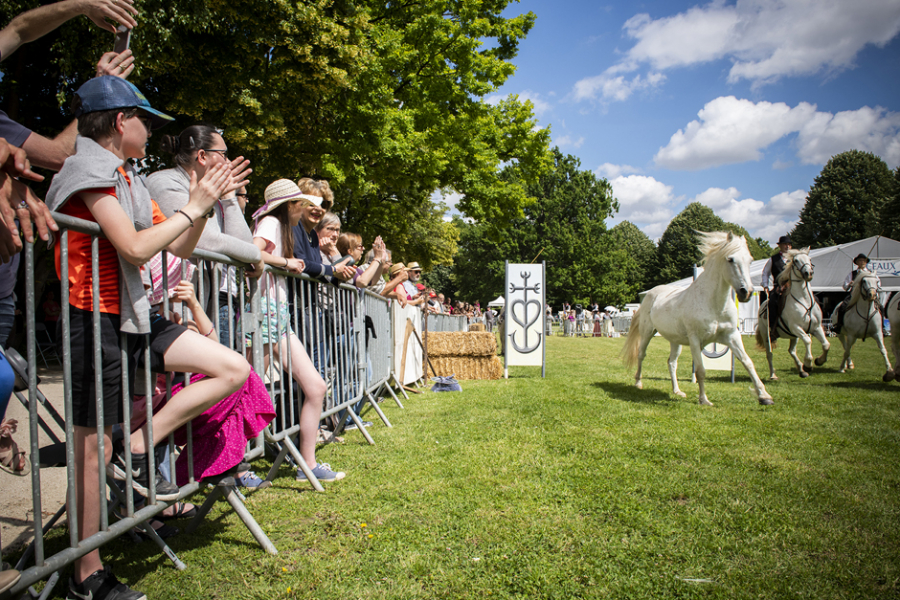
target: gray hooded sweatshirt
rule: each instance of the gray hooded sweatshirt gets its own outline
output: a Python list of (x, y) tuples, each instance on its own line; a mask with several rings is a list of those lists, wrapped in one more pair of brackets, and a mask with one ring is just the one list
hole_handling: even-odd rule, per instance
[[(76, 153), (65, 160), (62, 168), (54, 177), (46, 198), (46, 203), (51, 210), (58, 211), (73, 196), (81, 192), (94, 189), (114, 187), (120, 204), (127, 216), (132, 220), (137, 231), (144, 230), (152, 226), (152, 208), (151, 199), (142, 179), (135, 171), (132, 165), (99, 145), (92, 139), (78, 136), (76, 143)], [(141, 278), (140, 267), (132, 264), (119, 255), (120, 293), (120, 331), (133, 334), (150, 334), (150, 304)], [(131, 186), (119, 170), (122, 166), (131, 181)]]

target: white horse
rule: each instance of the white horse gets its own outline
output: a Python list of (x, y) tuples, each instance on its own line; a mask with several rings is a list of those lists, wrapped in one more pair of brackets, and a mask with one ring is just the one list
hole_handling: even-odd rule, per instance
[(746, 240), (729, 232), (700, 233), (705, 270), (687, 289), (681, 289), (668, 285), (657, 286), (648, 292), (633, 318), (626, 343), (621, 354), (627, 366), (631, 367), (637, 364), (636, 387), (642, 388), (641, 371), (648, 344), (657, 331), (670, 342), (671, 349), (668, 364), (674, 395), (686, 397), (679, 389), (676, 377), (677, 361), (684, 344), (690, 345), (695, 366), (700, 405), (711, 405), (705, 393), (705, 369), (703, 365), (702, 350), (705, 345), (714, 342), (727, 345), (749, 373), (755, 387), (759, 403), (765, 405), (773, 403), (744, 348), (737, 326), (738, 312), (729, 292), (734, 288), (741, 303), (749, 300), (753, 291), (749, 268), (752, 258), (748, 250)]
[(895, 362), (893, 369), (893, 373), (888, 374), (892, 380), (898, 371), (900, 371), (900, 292), (896, 292), (890, 301), (886, 310), (887, 315), (891, 328), (891, 344)]
[[(813, 361), (811, 335), (820, 341), (824, 353), (815, 360), (815, 365), (820, 366), (826, 362), (830, 346), (822, 325), (822, 310), (816, 301), (809, 284), (814, 274), (814, 269), (809, 257), (807, 248), (789, 251), (787, 261), (790, 267), (783, 270), (776, 281), (776, 285), (790, 284), (786, 290), (785, 303), (776, 327), (779, 335), (790, 338), (789, 353), (794, 360), (801, 378), (806, 378), (813, 369), (812, 365)], [(777, 380), (773, 364), (773, 356), (772, 349), (776, 347), (775, 341), (769, 342), (769, 334), (768, 319), (763, 317), (768, 313), (768, 300), (760, 306), (756, 340), (759, 349), (765, 350), (770, 370), (770, 380)], [(798, 339), (803, 341), (806, 351), (803, 363), (799, 360), (796, 350)]]
[[(875, 305), (875, 301), (877, 294), (878, 280), (874, 273), (864, 269), (854, 282), (852, 289), (850, 302), (844, 314), (841, 332), (838, 336), (844, 348), (844, 354), (839, 370), (842, 374), (850, 365), (850, 351), (857, 338), (865, 341), (866, 337), (873, 337), (885, 361), (886, 371), (882, 381), (891, 381), (895, 375), (888, 358), (883, 339), (882, 318)], [(839, 305), (832, 314), (832, 322), (837, 322)]]

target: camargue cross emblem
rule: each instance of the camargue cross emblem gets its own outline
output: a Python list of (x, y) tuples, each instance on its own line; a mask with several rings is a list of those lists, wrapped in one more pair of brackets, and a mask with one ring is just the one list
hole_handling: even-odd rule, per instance
[[(537, 299), (528, 300), (528, 293), (531, 291), (539, 294), (540, 282), (530, 287), (527, 282), (532, 273), (524, 271), (519, 273), (523, 280), (523, 286), (517, 286), (513, 283), (510, 283), (510, 293), (524, 290), (524, 299), (519, 299), (512, 302), (509, 311), (510, 318), (517, 324), (524, 328), (524, 347), (520, 347), (515, 338), (515, 333), (508, 334), (512, 344), (516, 351), (522, 354), (528, 354), (534, 351), (540, 346), (542, 333), (537, 333), (537, 341), (532, 345), (528, 345), (529, 337), (529, 328), (540, 318), (542, 308), (541, 301)], [(537, 305), (537, 310), (533, 317), (529, 317), (529, 309), (532, 304)], [(524, 320), (520, 320), (515, 310), (517, 306), (521, 306)]]

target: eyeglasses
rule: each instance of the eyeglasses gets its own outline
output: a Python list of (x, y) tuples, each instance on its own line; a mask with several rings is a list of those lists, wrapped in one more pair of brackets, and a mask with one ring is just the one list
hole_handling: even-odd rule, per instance
[(227, 160), (228, 158), (228, 150), (226, 149), (203, 149), (204, 151), (209, 152), (215, 152), (221, 154), (223, 158)]
[(250, 196), (246, 193), (236, 193), (236, 196), (248, 198)]
[(365, 246), (361, 244), (356, 246), (357, 249), (361, 250), (365, 249)]
[(341, 229), (340, 227), (328, 226), (329, 227), (325, 227), (325, 230), (331, 232), (338, 233), (342, 230)]

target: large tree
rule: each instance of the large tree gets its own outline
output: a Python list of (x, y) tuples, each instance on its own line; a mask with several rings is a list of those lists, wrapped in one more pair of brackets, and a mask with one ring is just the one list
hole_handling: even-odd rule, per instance
[[(488, 222), (462, 226), (458, 253), (454, 264), (455, 280), (462, 298), (468, 300), (489, 300), (502, 292), (504, 261), (528, 263), (546, 261), (548, 270), (547, 299), (551, 305), (566, 301), (586, 301), (590, 299), (609, 304), (621, 304), (630, 300), (638, 290), (630, 275), (636, 268), (636, 261), (606, 228), (605, 219), (613, 215), (618, 207), (609, 184), (605, 179), (598, 179), (592, 172), (580, 170), (579, 160), (556, 149), (552, 152), (554, 168), (532, 184), (524, 183), (528, 194), (538, 199), (525, 207), (522, 218), (514, 221), (511, 228), (500, 230)], [(512, 183), (520, 177), (519, 168), (509, 167), (504, 174)]]
[(894, 191), (892, 196), (884, 205), (881, 211), (881, 220), (883, 231), (883, 235), (896, 240), (900, 240), (900, 165), (893, 171), (894, 185)]
[(815, 179), (800, 215), (800, 221), (791, 233), (794, 247), (808, 246), (816, 248), (846, 243), (881, 233), (883, 228), (882, 209), (894, 193), (894, 179), (885, 162), (873, 153), (851, 150), (832, 157)]
[[(131, 78), (159, 108), (177, 117), (169, 133), (201, 120), (224, 127), (231, 154), (243, 154), (252, 160), (251, 205), (261, 203), (264, 186), (276, 178), (308, 175), (329, 179), (336, 193), (336, 208), (348, 229), (369, 239), (379, 232), (393, 249), (424, 264), (449, 261), (454, 237), (429, 199), (436, 188), (451, 189), (464, 195), (458, 207), (465, 215), (502, 225), (519, 216), (528, 198), (522, 183), (499, 178), (503, 165), (518, 164), (523, 175), (534, 177), (548, 165), (548, 131), (536, 128), (531, 105), (514, 97), (493, 105), (482, 100), (510, 77), (518, 45), (533, 25), (535, 15), (504, 16), (509, 0), (472, 0), (407, 2), (364, 0), (311, 0), (304, 2), (258, 2), (247, 0), (137, 0), (141, 15), (131, 43), (138, 66)], [(0, 84), (0, 104), (14, 117), (44, 134), (55, 134), (70, 120), (65, 111), (76, 87), (92, 75), (97, 58), (113, 44), (111, 35), (78, 18), (40, 41), (25, 46), (3, 64), (5, 74)], [(0, 14), (14, 15), (36, 5), (38, 0), (0, 0)], [(168, 166), (167, 157), (158, 157), (150, 166)], [(156, 147), (158, 135), (151, 139), (151, 154)]]
[[(642, 231), (635, 225), (628, 221), (623, 221), (611, 229), (610, 233), (615, 239), (618, 246), (626, 251), (636, 261), (636, 268), (628, 273), (629, 280), (638, 291), (645, 290), (656, 264), (656, 244)], [(636, 300), (636, 297), (631, 299)]]
[(710, 208), (698, 202), (693, 202), (685, 207), (670, 223), (658, 242), (656, 273), (653, 279), (654, 285), (669, 283), (692, 275), (692, 266), (700, 263), (702, 256), (699, 249), (699, 238), (696, 232), (722, 231), (726, 229), (726, 223)]

